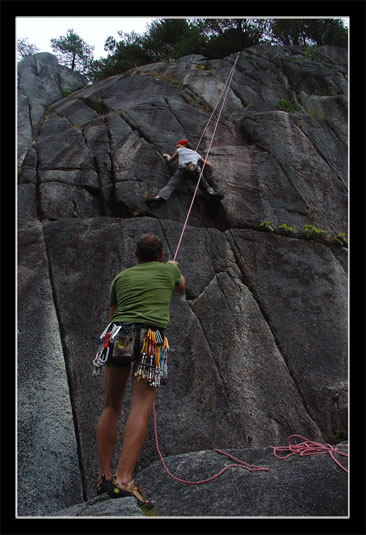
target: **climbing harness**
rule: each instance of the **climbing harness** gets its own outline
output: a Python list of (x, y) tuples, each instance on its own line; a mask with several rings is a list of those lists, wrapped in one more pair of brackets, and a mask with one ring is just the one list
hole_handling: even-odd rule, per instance
[(178, 168), (182, 169), (186, 171), (192, 172), (196, 171), (199, 173), (201, 170), (201, 168), (197, 165), (191, 162), (184, 164), (179, 164)]
[[(142, 324), (126, 323), (109, 323), (103, 332), (100, 337), (100, 347), (93, 361), (93, 376), (99, 376), (102, 367), (108, 362), (117, 365), (121, 365), (128, 364), (140, 358), (141, 360), (134, 375), (137, 382), (142, 381), (151, 386), (157, 387), (166, 384), (168, 376), (168, 360), (169, 346), (167, 338), (158, 328), (154, 329)], [(144, 341), (140, 350), (142, 336)]]
[(235, 70), (236, 66), (239, 56), (240, 52), (238, 52), (233, 64), (232, 68), (226, 81), (223, 89), (218, 100), (214, 109), (208, 121), (202, 134), (196, 149), (196, 153), (205, 132), (213, 116), (220, 101), (222, 96), (224, 95), (220, 110), (219, 111), (214, 128), (210, 141), (208, 149), (206, 153), (203, 165), (199, 175), (198, 179), (193, 195), (183, 227), (181, 233), (175, 253), (173, 260), (176, 260), (177, 255), (179, 250), (188, 221), (193, 205), (199, 186), (201, 179), (212, 144), (222, 112), (228, 93)]
[[(335, 454), (347, 457), (349, 455), (343, 452), (329, 444), (321, 444), (310, 440), (299, 435), (292, 435), (288, 437), (288, 446), (270, 446), (273, 450), (275, 457), (279, 459), (286, 459), (293, 455), (298, 454), (302, 457), (303, 456), (322, 454), (328, 454), (341, 469), (348, 473), (348, 469), (346, 468), (336, 459)], [(303, 439), (303, 442), (292, 444), (290, 440), (296, 438)], [(286, 456), (279, 456), (278, 452), (286, 453), (289, 452)]]

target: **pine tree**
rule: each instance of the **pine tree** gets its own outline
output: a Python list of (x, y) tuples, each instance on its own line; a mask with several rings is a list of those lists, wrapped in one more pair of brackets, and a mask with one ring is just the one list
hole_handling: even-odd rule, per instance
[(93, 61), (93, 53), (94, 47), (89, 45), (75, 33), (73, 29), (68, 29), (66, 36), (61, 36), (57, 39), (51, 39), (51, 47), (57, 56), (59, 63), (70, 68), (80, 73), (86, 73)]

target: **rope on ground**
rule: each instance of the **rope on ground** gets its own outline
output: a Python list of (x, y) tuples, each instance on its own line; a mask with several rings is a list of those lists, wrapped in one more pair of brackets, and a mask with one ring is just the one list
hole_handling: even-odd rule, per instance
[[(288, 437), (288, 446), (270, 446), (273, 450), (275, 457), (279, 459), (286, 459), (293, 455), (298, 454), (301, 456), (305, 456), (319, 454), (328, 454), (341, 469), (348, 473), (348, 469), (346, 468), (336, 459), (335, 454), (347, 457), (349, 455), (341, 451), (329, 444), (322, 444), (310, 440), (299, 435), (292, 435)], [(303, 442), (292, 444), (290, 440), (296, 438), (303, 439)], [(277, 455), (279, 452), (289, 454), (282, 456)]]
[[(238, 52), (229, 75), (225, 83), (224, 89), (220, 95), (219, 99), (204, 130), (204, 133), (207, 128), (209, 123), (225, 90), (225, 94), (223, 100), (215, 125), (211, 138), (208, 149), (205, 156), (205, 160), (207, 160), (217, 128), (221, 115), (228, 93), (235, 70), (238, 59), (240, 53)], [(176, 250), (174, 256), (173, 260), (177, 260), (176, 259), (178, 252), (187, 224), (192, 208), (206, 163), (205, 161), (202, 166), (193, 196), (191, 202), (181, 233)], [(199, 142), (200, 144), (203, 135), (203, 133)]]
[(176, 481), (187, 484), (192, 485), (197, 485), (206, 483), (213, 480), (217, 478), (230, 468), (240, 468), (245, 469), (249, 471), (267, 471), (270, 469), (248, 464), (241, 460), (237, 459), (229, 454), (220, 450), (215, 448), (215, 451), (220, 454), (224, 455), (240, 464), (231, 464), (226, 466), (216, 474), (206, 479), (198, 481), (188, 481), (177, 477), (172, 474), (168, 469), (165, 463), (159, 448), (157, 434), (156, 412), (155, 407), (155, 401), (153, 405), (155, 440), (156, 448), (164, 468), (168, 475)]

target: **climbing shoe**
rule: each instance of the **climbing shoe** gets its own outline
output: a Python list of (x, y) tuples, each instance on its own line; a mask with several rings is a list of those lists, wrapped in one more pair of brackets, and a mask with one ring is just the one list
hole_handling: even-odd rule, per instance
[(144, 498), (141, 492), (141, 489), (136, 486), (132, 479), (127, 485), (123, 485), (112, 483), (110, 487), (107, 490), (108, 495), (112, 498), (117, 498), (122, 497), (131, 496), (135, 497), (139, 505), (147, 509), (151, 509), (155, 506), (152, 503)]
[(112, 486), (112, 482), (109, 478), (108, 480), (104, 474), (102, 474), (100, 479), (97, 484), (97, 489), (96, 491), (98, 496), (106, 492), (107, 492), (108, 489), (111, 484)]
[(166, 202), (164, 198), (157, 196), (156, 197), (148, 198), (144, 201), (148, 204), (159, 204), (164, 203)]
[(223, 199), (224, 197), (224, 195), (220, 193), (216, 192), (211, 192), (213, 193), (209, 193), (209, 196), (214, 199), (219, 200)]

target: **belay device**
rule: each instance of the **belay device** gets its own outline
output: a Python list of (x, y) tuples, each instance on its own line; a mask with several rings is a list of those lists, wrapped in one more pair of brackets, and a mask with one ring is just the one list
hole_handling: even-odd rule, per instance
[[(140, 358), (140, 362), (134, 375), (138, 382), (142, 380), (151, 386), (157, 387), (166, 383), (168, 375), (168, 358), (169, 346), (167, 337), (157, 329), (155, 330), (143, 324), (125, 323), (109, 323), (103, 332), (100, 337), (100, 347), (93, 361), (93, 376), (98, 376), (101, 369), (107, 362), (118, 365), (128, 364)], [(143, 336), (143, 344), (140, 343)]]

